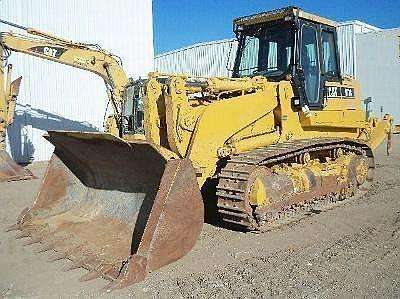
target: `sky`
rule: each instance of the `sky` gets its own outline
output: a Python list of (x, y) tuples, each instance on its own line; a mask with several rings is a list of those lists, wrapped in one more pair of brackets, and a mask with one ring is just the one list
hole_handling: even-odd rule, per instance
[(153, 0), (154, 44), (156, 54), (158, 54), (200, 42), (229, 38), (233, 37), (232, 28), (232, 22), (233, 18), (292, 5), (297, 6), (307, 11), (336, 21), (357, 20), (382, 28), (391, 28), (400, 27), (400, 0), (372, 0), (368, 1), (356, 0), (332, 0), (310, 1), (288, 1), (266, 0)]

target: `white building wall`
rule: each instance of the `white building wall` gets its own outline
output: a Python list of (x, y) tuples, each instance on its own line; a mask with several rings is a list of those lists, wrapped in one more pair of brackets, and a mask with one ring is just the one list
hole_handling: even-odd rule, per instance
[(362, 97), (365, 98), (370, 96), (373, 100), (371, 104), (371, 108), (375, 115), (380, 116), (381, 112), (381, 105), (383, 109), (383, 113), (390, 113), (395, 119), (395, 123), (400, 123), (400, 29), (394, 30), (384, 30), (375, 32), (363, 33), (357, 35), (357, 48), (358, 50), (356, 59), (358, 67), (357, 72), (357, 77), (360, 82)]
[[(21, 54), (13, 53), (9, 60), (14, 66), (14, 77), (22, 75), (23, 77), (17, 108), (15, 122), (8, 130), (8, 150), (17, 162), (26, 162), (32, 158), (36, 161), (48, 160), (54, 148), (41, 136), (48, 130), (60, 129), (85, 131), (102, 129), (107, 100), (104, 82), (94, 74), (81, 70)], [(0, 18), (11, 22), (39, 29), (75, 41), (98, 44), (105, 49), (121, 57), (127, 74), (132, 77), (145, 76), (153, 67), (152, 0), (119, 0), (115, 1), (99, 0), (71, 0), (65, 1), (43, 0), (0, 0)], [(0, 31), (18, 30), (8, 26), (0, 25)]]

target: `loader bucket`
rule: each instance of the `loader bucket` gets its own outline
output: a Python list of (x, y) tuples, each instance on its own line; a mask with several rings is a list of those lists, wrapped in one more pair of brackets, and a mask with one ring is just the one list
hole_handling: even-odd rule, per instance
[(112, 281), (108, 289), (121, 288), (144, 279), (147, 273), (179, 259), (188, 253), (194, 245), (202, 228), (203, 222), (203, 204), (194, 169), (190, 161), (186, 159), (167, 159), (151, 144), (145, 141), (128, 142), (108, 134), (50, 131), (47, 139), (56, 147), (37, 197), (32, 207), (22, 213), (15, 228), (23, 231), (16, 237), (32, 237), (27, 243), (43, 242), (43, 251), (51, 249), (57, 252), (53, 259), (67, 258), (73, 262), (70, 269), (81, 267), (90, 270), (81, 280), (103, 277)]
[(5, 150), (0, 150), (0, 182), (14, 181), (21, 180), (26, 180), (35, 178), (35, 177), (29, 170), (25, 169), (16, 163)]

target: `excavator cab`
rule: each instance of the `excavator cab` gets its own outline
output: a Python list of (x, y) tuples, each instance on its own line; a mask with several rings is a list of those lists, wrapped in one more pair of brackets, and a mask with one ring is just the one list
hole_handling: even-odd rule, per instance
[[(324, 108), (326, 96), (335, 96), (335, 92), (340, 90), (327, 87), (326, 82), (337, 82), (341, 80), (335, 23), (331, 21), (305, 12), (295, 7), (286, 8), (240, 18), (234, 20), (234, 30), (239, 41), (239, 45), (233, 72), (233, 77), (257, 76), (261, 75), (272, 81), (291, 80), (296, 96), (293, 100), (294, 106), (318, 110)], [(343, 90), (343, 96), (354, 97), (354, 89), (350, 88)]]
[(146, 81), (147, 80), (139, 79), (129, 83), (126, 87), (124, 93), (124, 104), (122, 110), (122, 128), (124, 135), (140, 134), (144, 134), (144, 115), (143, 98)]

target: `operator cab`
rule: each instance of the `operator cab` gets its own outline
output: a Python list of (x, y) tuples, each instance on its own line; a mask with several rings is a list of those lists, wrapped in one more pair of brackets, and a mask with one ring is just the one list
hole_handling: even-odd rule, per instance
[(134, 134), (144, 134), (144, 116), (143, 99), (145, 80), (141, 79), (135, 80), (137, 81), (130, 80), (130, 83), (126, 86), (124, 94), (124, 104), (122, 108), (122, 130), (125, 135)]
[(297, 94), (293, 105), (300, 107), (306, 106), (312, 109), (321, 109), (324, 105), (324, 100), (327, 94), (326, 81), (340, 81), (340, 73), (337, 43), (336, 26), (334, 22), (305, 12), (295, 7), (289, 7), (239, 18), (234, 20), (234, 31), (239, 42), (233, 73), (233, 77), (248, 77), (261, 75), (272, 81), (289, 80), (291, 81)]

